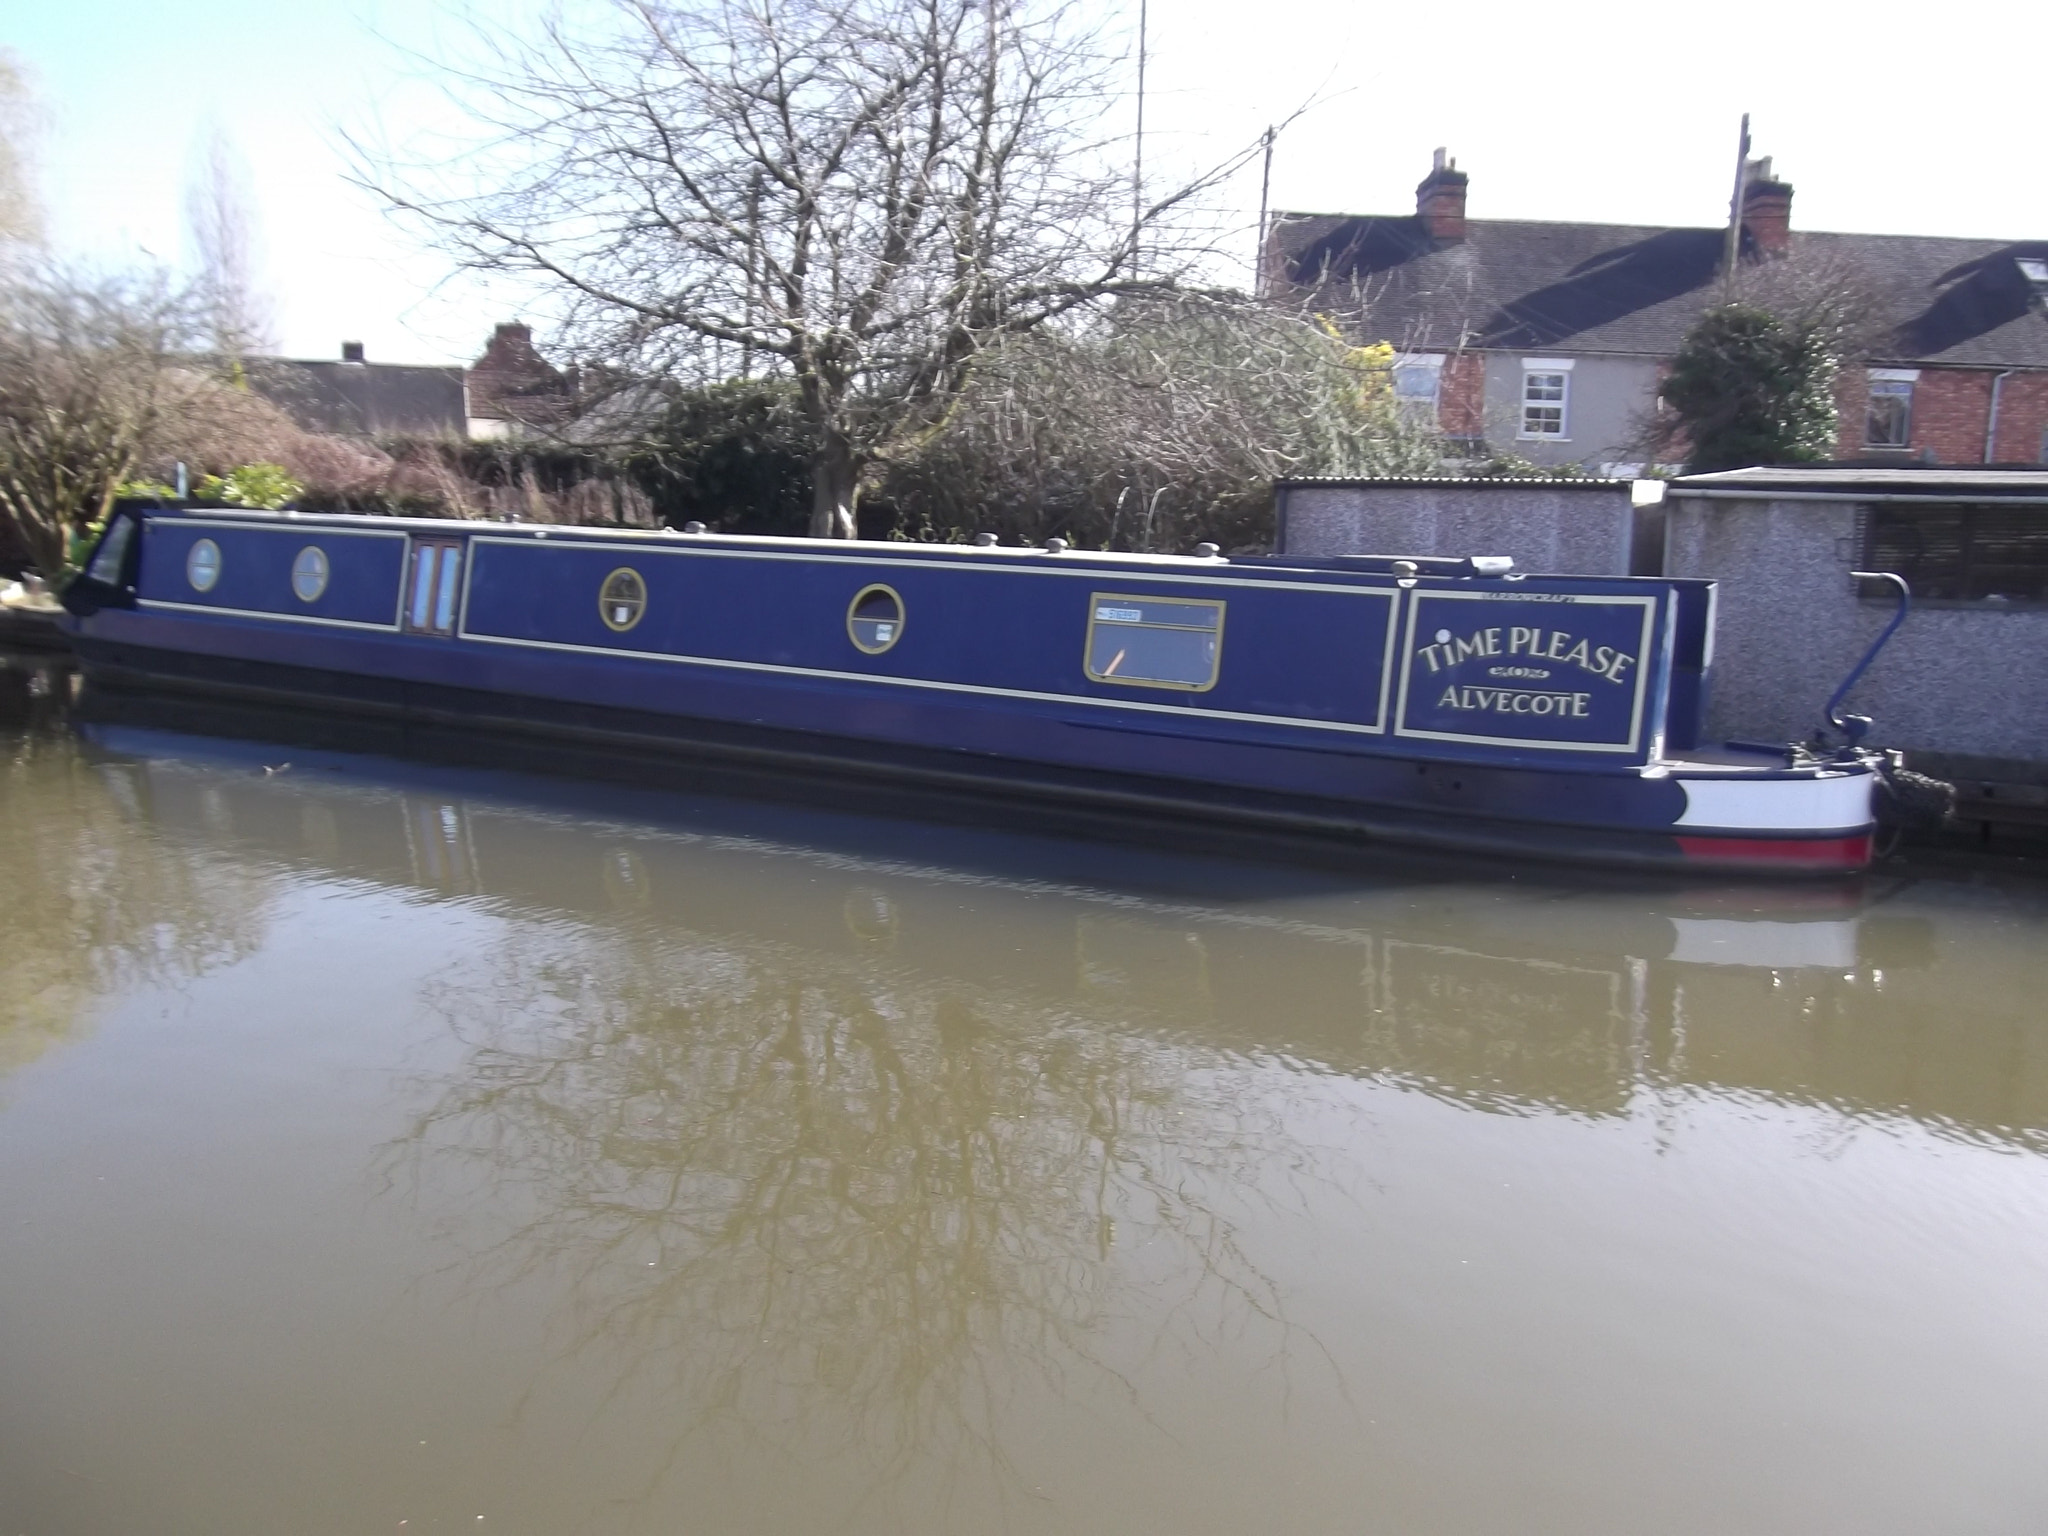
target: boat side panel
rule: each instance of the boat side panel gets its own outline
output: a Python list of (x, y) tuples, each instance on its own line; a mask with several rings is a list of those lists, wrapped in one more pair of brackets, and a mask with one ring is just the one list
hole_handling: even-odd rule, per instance
[(1178, 781), (1218, 792), (1285, 797), (1427, 817), (1475, 816), (1547, 825), (1668, 830), (1686, 808), (1679, 784), (1632, 773), (1418, 761), (1353, 752), (1337, 742), (1302, 743), (1300, 733), (1264, 727), (1260, 739), (1228, 740), (1182, 734), (1178, 722), (1131, 721), (1111, 712), (1076, 720), (1073, 706), (1029, 700), (994, 710), (977, 696), (824, 684), (809, 678), (697, 669), (655, 659), (465, 646), (410, 636), (264, 634), (258, 624), (171, 616), (102, 613), (85, 622), (87, 663), (262, 688), (400, 713), (440, 707), (504, 720), (567, 721), (610, 714), (651, 721), (680, 742), (753, 735), (799, 735), (848, 757), (918, 754), (972, 777), (1045, 769)]
[[(1401, 734), (1429, 742), (1431, 755), (1485, 762), (1563, 758), (1645, 761), (1655, 744), (1669, 648), (1654, 617), (1669, 600), (1665, 584), (1546, 578), (1540, 583), (1426, 583), (1409, 593), (1378, 578), (1329, 581), (1271, 571), (1116, 569), (1046, 560), (957, 561), (680, 546), (667, 538), (596, 540), (511, 532), (467, 535), (462, 637), (483, 645), (616, 657), (658, 655), (687, 665), (803, 677), (819, 683), (978, 694), (995, 707), (1070, 700), (1081, 719), (1130, 712), (1150, 730), (1261, 741), (1273, 725), (1332, 735), (1366, 751), (1387, 732), (1397, 659), (1402, 679)], [(406, 536), (392, 530), (229, 518), (154, 518), (144, 604), (309, 624), (396, 626)], [(1127, 686), (1089, 676), (1084, 660), (1091, 611), (1119, 600), (1118, 588), (1216, 605), (1222, 653), (1212, 686), (1197, 690)], [(878, 654), (861, 650), (846, 632), (847, 603), (879, 575), (891, 581), (906, 605), (900, 641)], [(628, 626), (605, 622), (596, 599), (606, 579), (623, 567), (640, 575), (648, 600)], [(311, 540), (329, 556), (335, 575), (318, 602), (303, 605), (290, 590), (290, 562)], [(202, 536), (219, 546), (220, 581), (200, 593), (184, 561)], [(1455, 633), (1458, 644), (1501, 636), (1499, 648), (1452, 663), (1435, 635)], [(497, 666), (448, 655), (442, 676), (455, 684)], [(1596, 660), (1612, 654), (1627, 660), (1602, 674)], [(1639, 616), (1641, 636), (1620, 634)], [(1408, 632), (1394, 644), (1404, 606)]]
[[(288, 623), (395, 630), (408, 541), (405, 534), (383, 530), (251, 525), (226, 519), (215, 521), (194, 517), (152, 517), (144, 523), (144, 550), (139, 573), (138, 598), (145, 607), (169, 607), (262, 617)], [(293, 562), (308, 548), (320, 550), (329, 572), (324, 588), (311, 602), (299, 598), (292, 585)], [(209, 588), (194, 583), (191, 562), (194, 549), (204, 539), (218, 551), (217, 575)]]
[[(154, 520), (139, 630), (106, 615), (92, 621), (128, 643), (301, 667), (349, 680), (335, 691), (376, 699), (389, 683), (431, 684), (784, 729), (823, 730), (875, 741), (1126, 771), (1213, 774), (1221, 784), (1414, 803), (1405, 774), (1430, 783), (1425, 800), (1522, 780), (1490, 771), (1546, 758), (1584, 770), (1642, 760), (1645, 681), (1662, 661), (1640, 639), (1614, 646), (1639, 658), (1628, 677), (1603, 680), (1631, 700), (1624, 728), (1598, 717), (1586, 731), (1622, 740), (1553, 739), (1430, 733), (1427, 746), (1390, 743), (1382, 736), (1394, 659), (1387, 644), (1405, 594), (1390, 585), (1077, 567), (698, 551), (663, 541), (545, 539), (526, 533), (470, 538), (462, 641), (395, 632), (406, 539), (390, 530), (176, 517)], [(1092, 602), (1139, 582), (1141, 593), (1217, 604), (1224, 614), (1222, 668), (1208, 692), (1122, 687), (1088, 678), (1083, 656)], [(1552, 581), (1477, 589), (1426, 585), (1405, 596), (1410, 615), (1481, 611), (1507, 636), (1500, 660), (1526, 661), (1512, 635), (1549, 621), (1545, 663), (1569, 669), (1578, 630), (1605, 616), (1637, 614), (1646, 632), (1665, 588)], [(906, 600), (902, 640), (881, 654), (864, 653), (846, 632), (846, 604), (881, 571)], [(646, 582), (645, 608), (623, 629), (604, 622), (596, 597), (607, 576), (625, 566)], [(302, 605), (290, 589), (291, 560), (311, 541), (327, 553), (334, 575), (317, 603)], [(201, 536), (220, 546), (220, 580), (198, 594), (185, 561)], [(1430, 664), (1431, 627), (1410, 622), (1404, 661), (1410, 678)], [(1470, 765), (1435, 779), (1411, 757), (1417, 750)], [(1649, 789), (1650, 822), (1668, 824), (1683, 806)], [(1576, 819), (1568, 803), (1515, 811)]]
[[(881, 573), (904, 602), (901, 638), (879, 655), (863, 652), (846, 633), (847, 605), (878, 577), (875, 566), (828, 558), (753, 560), (691, 550), (597, 548), (482, 538), (475, 540), (462, 633), (464, 639), (615, 655), (650, 654), (743, 667), (773, 668), (824, 679), (943, 684), (955, 689), (1087, 699), (1184, 716), (1198, 729), (1214, 728), (1200, 717), (1242, 715), (1320, 723), (1371, 735), (1384, 729), (1395, 590), (1391, 587), (1317, 588), (1207, 580), (1145, 581), (1142, 594), (1223, 605), (1220, 666), (1213, 687), (1199, 693), (1115, 685), (1088, 678), (1083, 659), (1092, 600), (1134, 586), (1118, 572), (963, 566), (911, 560)], [(639, 572), (649, 591), (645, 613), (629, 632), (617, 633), (600, 616), (595, 596), (606, 576), (623, 565)]]

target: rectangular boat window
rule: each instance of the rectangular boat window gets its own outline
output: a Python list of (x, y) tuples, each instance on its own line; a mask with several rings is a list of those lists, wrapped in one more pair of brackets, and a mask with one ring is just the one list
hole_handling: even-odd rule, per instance
[(135, 525), (134, 519), (117, 515), (108, 526), (86, 572), (88, 579), (110, 587), (120, 587), (128, 549), (132, 541)]
[(461, 560), (459, 546), (452, 546), (444, 550), (440, 564), (434, 623), (435, 631), (442, 633), (451, 632), (454, 626), (456, 598)]
[(452, 633), (455, 621), (462, 562), (462, 544), (454, 541), (420, 540), (415, 542), (407, 609), (408, 627), (416, 632), (443, 635)]
[(1200, 691), (1213, 687), (1218, 677), (1225, 603), (1181, 599), (1097, 594), (1092, 595), (1085, 661), (1086, 675), (1095, 682)]

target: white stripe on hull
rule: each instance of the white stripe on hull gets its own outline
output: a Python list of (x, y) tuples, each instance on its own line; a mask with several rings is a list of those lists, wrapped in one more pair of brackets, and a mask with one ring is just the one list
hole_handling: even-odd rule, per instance
[(1825, 773), (1809, 778), (1680, 778), (1687, 797), (1686, 809), (1674, 824), (1678, 828), (1709, 828), (1719, 830), (1823, 832), (1867, 827), (1873, 821), (1872, 798), (1875, 775), (1868, 773)]

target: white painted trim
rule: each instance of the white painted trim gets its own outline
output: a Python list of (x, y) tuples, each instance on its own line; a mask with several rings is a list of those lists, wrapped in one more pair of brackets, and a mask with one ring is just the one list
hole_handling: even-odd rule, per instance
[(1870, 503), (1931, 506), (1967, 502), (1979, 505), (2048, 506), (2048, 496), (1984, 495), (1963, 487), (1947, 492), (1892, 493), (1845, 490), (1803, 491), (1724, 488), (1694, 488), (1677, 487), (1668, 492), (1671, 498), (1680, 500), (1822, 502), (1863, 504)]
[(271, 533), (297, 532), (299, 536), (310, 539), (316, 536), (307, 530), (317, 530), (317, 536), (337, 536), (404, 540), (408, 536), (404, 531), (339, 527), (327, 522), (280, 521), (275, 524), (254, 523), (245, 518), (155, 514), (146, 516), (147, 525), (154, 527), (175, 528), (188, 526), (227, 527)]
[(398, 625), (367, 621), (339, 619), (277, 611), (233, 608), (218, 605), (186, 603), (147, 598), (138, 600), (138, 607), (223, 616), (269, 619), (293, 623), (366, 630), (384, 633), (396, 632)]
[(1575, 366), (1576, 358), (1525, 358), (1520, 359), (1523, 372), (1571, 372)]
[(1917, 382), (1922, 374), (1920, 369), (1872, 368), (1867, 370), (1867, 378), (1873, 382)]
[[(1564, 605), (1637, 606), (1643, 609), (1629, 737), (1625, 743), (1550, 742), (1524, 737), (1500, 737), (1441, 732), (1406, 727), (1405, 716), (1416, 654), (1414, 643), (1420, 603), (1411, 600), (1402, 650), (1403, 661), (1393, 732), (1396, 737), (1563, 752), (1635, 753), (1641, 749), (1647, 682), (1650, 672), (1651, 631), (1658, 599), (1654, 596), (1578, 594), (1544, 594), (1543, 600)], [(1519, 594), (1484, 592), (1431, 592), (1413, 596), (1447, 600), (1516, 601)]]
[(1685, 791), (1688, 805), (1673, 826), (1734, 831), (1811, 831), (1816, 833), (1865, 828), (1871, 824), (1874, 776), (1866, 773), (1844, 774), (1823, 773), (1810, 778), (1783, 779), (1691, 778), (1673, 776)]

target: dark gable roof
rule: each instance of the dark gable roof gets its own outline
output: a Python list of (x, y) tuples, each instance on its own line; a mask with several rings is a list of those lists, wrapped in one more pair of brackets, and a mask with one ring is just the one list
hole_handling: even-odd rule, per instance
[(465, 437), (468, 431), (463, 368), (270, 358), (252, 360), (249, 370), (251, 388), (288, 413), (299, 426), (311, 431), (354, 436), (404, 435)]
[[(1277, 296), (1287, 296), (1356, 325), (1361, 337), (1416, 349), (1554, 350), (1668, 356), (1713, 297), (1725, 231), (1536, 221), (1468, 220), (1463, 242), (1433, 242), (1418, 218), (1279, 214), (1273, 232)], [(1879, 362), (2048, 368), (2048, 318), (2030, 303), (2031, 290), (2015, 259), (2048, 256), (2048, 241), (2016, 242), (1912, 236), (1794, 232), (1795, 248), (1838, 259), (1858, 270), (1878, 296), (1896, 348)]]

